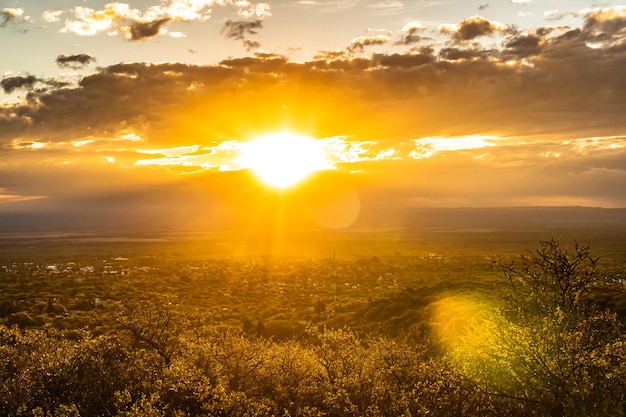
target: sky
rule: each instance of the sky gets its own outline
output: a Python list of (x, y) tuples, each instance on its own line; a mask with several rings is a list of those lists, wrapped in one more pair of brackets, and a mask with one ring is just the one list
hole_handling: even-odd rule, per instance
[[(59, 0), (1, 0), (0, 13), (0, 212), (82, 213), (178, 219), (212, 225), (243, 222), (284, 210), (325, 228), (346, 228), (367, 208), (557, 206), (626, 207), (626, 6), (615, 1), (515, 0), (498, 1), (444, 0), (313, 0), (257, 2), (246, 0), (147, 0), (122, 2)], [(251, 172), (244, 156), (252, 140), (269, 135), (313, 138), (323, 150), (326, 159), (307, 179), (283, 190), (272, 189)]]

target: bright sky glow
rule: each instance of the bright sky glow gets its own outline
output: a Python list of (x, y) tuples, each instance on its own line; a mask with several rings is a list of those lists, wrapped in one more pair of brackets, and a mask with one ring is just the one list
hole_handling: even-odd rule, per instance
[[(272, 187), (284, 187), (282, 194), (315, 193), (317, 202), (336, 194), (338, 198), (312, 215), (326, 225), (346, 204), (345, 225), (371, 205), (410, 206), (499, 206), (580, 204), (607, 207), (626, 207), (626, 119), (624, 115), (626, 44), (626, 6), (620, 1), (558, 0), (524, 0), (492, 2), (453, 0), (404, 2), (243, 0), (127, 0), (116, 2), (90, 0), (10, 1), (0, 7), (0, 45), (11, 45), (0, 61), (0, 210), (126, 210), (182, 210), (189, 208), (248, 207)], [(250, 181), (250, 170), (260, 181)]]

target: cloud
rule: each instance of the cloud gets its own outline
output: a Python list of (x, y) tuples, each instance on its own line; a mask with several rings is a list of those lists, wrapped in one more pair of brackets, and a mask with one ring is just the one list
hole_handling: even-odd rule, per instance
[[(354, 54), (363, 52), (369, 47), (385, 45), (391, 41), (390, 33), (387, 35), (374, 35), (370, 36), (364, 35), (353, 39), (348, 47), (341, 50), (324, 50), (320, 51), (314, 56), (313, 60), (330, 61), (337, 61), (338, 66), (340, 60), (352, 58)], [(368, 32), (379, 32), (383, 30), (368, 29)]]
[(435, 57), (427, 51), (420, 53), (416, 53), (414, 52), (402, 54), (374, 54), (370, 61), (372, 65), (393, 68), (416, 68), (428, 64), (433, 64), (435, 61)]
[(455, 41), (469, 41), (479, 37), (491, 35), (495, 32), (507, 30), (504, 25), (490, 21), (480, 16), (473, 16), (463, 21), (457, 25), (442, 25), (439, 30), (444, 33), (449, 33)]
[(551, 21), (555, 21), (560, 20), (568, 16), (578, 17), (580, 13), (578, 12), (571, 12), (573, 11), (565, 12), (560, 12), (557, 10), (550, 10), (544, 12), (544, 16), (546, 20)]
[(542, 49), (543, 55), (562, 56), (566, 53), (566, 48), (578, 48), (574, 55), (585, 54), (589, 48), (601, 51), (609, 51), (623, 43), (626, 26), (626, 6), (617, 6), (603, 9), (589, 9), (578, 12), (567, 12), (559, 15), (563, 16), (568, 15), (582, 16), (585, 20), (583, 26), (579, 28), (561, 27), (549, 28), (541, 28), (534, 31), (534, 35), (541, 38), (539, 47)]
[(160, 34), (164, 26), (171, 22), (171, 18), (162, 18), (155, 20), (151, 21), (139, 22), (134, 22), (130, 25), (128, 30), (129, 36), (128, 35), (129, 40), (136, 40), (149, 39), (154, 37)]
[(14, 22), (23, 16), (23, 9), (19, 8), (5, 8), (0, 11), (0, 27), (3, 27), (7, 25), (12, 22)]
[(133, 21), (140, 18), (140, 12), (135, 9), (131, 9), (127, 4), (119, 3), (111, 3), (106, 5), (104, 9), (97, 11), (93, 9), (81, 6), (75, 8), (70, 11), (77, 20), (66, 20), (65, 25), (60, 31), (64, 33), (73, 33), (82, 36), (92, 36), (102, 32), (108, 32), (112, 34), (120, 34), (128, 31), (128, 21)]
[(381, 45), (383, 45), (390, 41), (390, 37), (383, 35), (378, 35), (376, 36), (361, 36), (356, 38), (352, 40), (350, 45), (347, 49), (351, 52), (357, 52), (364, 51), (366, 47)]
[(584, 30), (588, 32), (600, 32), (611, 35), (616, 34), (626, 28), (626, 6), (616, 6), (611, 8), (590, 10), (585, 16)]
[(478, 58), (482, 59), (486, 59), (490, 56), (492, 51), (475, 48), (463, 49), (451, 47), (449, 48), (444, 48), (440, 49), (439, 54), (440, 57), (446, 60), (453, 61), (465, 59), (466, 60), (470, 60)]
[(247, 51), (251, 51), (259, 49), (261, 46), (260, 42), (256, 41), (248, 40), (244, 40), (243, 43), (244, 46)]
[(64, 12), (63, 10), (59, 9), (50, 9), (52, 10), (47, 10), (42, 13), (42, 19), (46, 22), (52, 23), (59, 22), (60, 18), (60, 17)]
[(507, 40), (505, 45), (508, 53), (513, 53), (518, 56), (521, 57), (538, 54), (540, 50), (540, 46), (543, 41), (542, 37), (535, 34), (519, 34), (521, 35), (512, 36)]
[(382, 0), (377, 2), (370, 4), (367, 5), (368, 8), (377, 9), (400, 9), (404, 7), (403, 3), (399, 0)]
[(544, 12), (544, 17), (549, 21), (556, 21), (564, 18), (568, 16), (584, 18), (584, 24), (581, 30), (585, 33), (588, 38), (605, 36), (613, 36), (626, 28), (626, 6), (621, 5), (617, 6), (604, 8), (586, 9), (579, 11), (574, 11), (560, 12), (557, 10), (552, 10)]
[(326, 50), (318, 51), (316, 55), (313, 58), (314, 60), (327, 62), (337, 60), (343, 59), (347, 57), (347, 51), (343, 49), (338, 50)]
[(370, 4), (366, 5), (366, 7), (375, 11), (378, 15), (385, 14), (394, 14), (403, 11), (405, 7), (402, 1), (398, 0), (381, 0)]
[(430, 158), (439, 153), (450, 151), (455, 151), (471, 149), (478, 149), (495, 146), (491, 141), (497, 140), (497, 137), (484, 137), (480, 135), (473, 135), (462, 137), (434, 137), (422, 138), (414, 140), (415, 149), (409, 153), (409, 158), (420, 159)]
[(78, 54), (74, 55), (58, 55), (55, 62), (58, 66), (63, 68), (67, 67), (68, 68), (76, 69), (84, 67), (93, 62), (95, 62), (95, 58), (88, 54)]
[(36, 83), (40, 81), (39, 79), (32, 75), (25, 76), (16, 76), (4, 78), (0, 83), (0, 85), (5, 92), (9, 94), (15, 91), (15, 90), (24, 88), (27, 89), (31, 89)]
[(412, 22), (405, 25), (402, 30), (403, 33), (400, 37), (395, 43), (397, 45), (409, 45), (417, 43), (428, 38), (424, 37), (420, 34), (424, 29), (422, 25), (417, 22)]
[(135, 9), (131, 9), (129, 5), (121, 3), (110, 3), (102, 10), (98, 11), (85, 7), (76, 7), (71, 11), (77, 20), (67, 20), (62, 31), (67, 33), (71, 32), (83, 36), (91, 36), (104, 31), (114, 34), (119, 34), (131, 41), (149, 39), (166, 32), (163, 28), (174, 19), (168, 15), (166, 10), (152, 9), (145, 13)]
[(308, 8), (316, 9), (317, 12), (324, 13), (332, 13), (341, 12), (352, 8), (359, 4), (358, 0), (298, 0), (298, 5)]
[(261, 20), (249, 21), (235, 21), (227, 20), (224, 25), (221, 31), (227, 38), (238, 40), (243, 40), (249, 35), (256, 35), (263, 25)]
[(0, 86), (4, 91), (5, 93), (10, 94), (19, 89), (23, 89), (29, 91), (33, 90), (35, 86), (39, 85), (41, 87), (36, 91), (39, 93), (44, 93), (50, 88), (58, 88), (68, 86), (67, 82), (61, 80), (49, 79), (41, 79), (31, 75), (24, 76), (11, 76), (3, 78), (0, 82)]
[(253, 3), (247, 0), (237, 0), (232, 2), (238, 9), (237, 11), (238, 15), (244, 18), (251, 18), (256, 17), (261, 19), (267, 17), (271, 16), (271, 10), (269, 4), (265, 3)]
[(237, 21), (227, 20), (222, 27), (221, 31), (228, 39), (241, 40), (248, 51), (260, 48), (260, 43), (248, 39), (249, 36), (256, 35), (263, 26), (263, 22), (260, 20), (248, 21)]
[(18, 29), (19, 26), (30, 20), (30, 17), (24, 15), (24, 10), (20, 8), (5, 8), (0, 11), (0, 28), (11, 27), (15, 33), (24, 33), (28, 32), (28, 29)]
[[(265, 3), (253, 3), (247, 0), (229, 0), (225, 1), (209, 0), (199, 0), (191, 2), (184, 0), (167, 0), (158, 5), (153, 6), (143, 11), (138, 9), (132, 8), (129, 4), (117, 2), (106, 4), (102, 10), (97, 10), (81, 6), (70, 9), (74, 19), (67, 19), (61, 32), (76, 34), (82, 36), (92, 36), (102, 32), (123, 37), (130, 41), (150, 39), (168, 33), (167, 27), (173, 22), (190, 22), (197, 21), (202, 22), (208, 20), (211, 16), (213, 8), (217, 6), (230, 6), (235, 8), (240, 16), (247, 18), (254, 17), (263, 18), (271, 15), (269, 5)], [(183, 33), (175, 32), (173, 37), (184, 37)], [(59, 15), (50, 14), (49, 19)]]

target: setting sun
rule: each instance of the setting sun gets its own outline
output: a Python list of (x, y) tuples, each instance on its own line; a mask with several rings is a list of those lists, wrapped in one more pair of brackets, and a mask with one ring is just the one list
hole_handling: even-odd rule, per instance
[(329, 167), (322, 144), (311, 137), (296, 135), (289, 133), (279, 133), (262, 136), (248, 143), (244, 148), (241, 159), (242, 167), (251, 169), (260, 180), (271, 187), (283, 188), (291, 186), (306, 178), (312, 173)]

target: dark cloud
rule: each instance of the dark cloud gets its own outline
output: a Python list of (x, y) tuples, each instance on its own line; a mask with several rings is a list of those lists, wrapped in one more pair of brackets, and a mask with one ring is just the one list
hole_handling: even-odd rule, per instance
[(263, 28), (263, 24), (261, 20), (248, 21), (235, 21), (227, 20), (224, 25), (221, 31), (227, 38), (238, 40), (243, 40), (249, 35), (256, 35), (259, 29)]
[(258, 42), (248, 39), (248, 37), (258, 34), (259, 30), (263, 28), (263, 21), (259, 19), (250, 21), (246, 20), (237, 21), (227, 20), (224, 24), (220, 33), (224, 34), (227, 38), (242, 41), (245, 48), (249, 51), (260, 48), (261, 44)]
[(372, 68), (372, 62), (370, 58), (362, 57), (352, 57), (344, 56), (343, 58), (325, 59), (314, 60), (305, 64), (306, 68), (316, 71), (340, 71), (353, 73), (366, 70)]
[(557, 41), (571, 41), (580, 40), (583, 34), (582, 30), (578, 28), (575, 29), (566, 31), (566, 32), (562, 34), (557, 37)]
[(364, 52), (366, 48), (376, 46), (384, 45), (390, 41), (390, 37), (383, 35), (379, 35), (375, 36), (360, 36), (352, 40), (350, 45), (344, 49), (331, 51), (327, 50), (318, 51), (318, 53), (314, 56), (314, 60), (332, 61), (351, 58), (354, 59), (354, 54)]
[(18, 89), (32, 89), (35, 84), (41, 80), (31, 74), (26, 76), (19, 76), (7, 77), (0, 81), (0, 85), (5, 92), (9, 94)]
[(264, 60), (282, 60), (286, 63), (288, 61), (288, 57), (284, 55), (278, 53), (265, 51), (257, 51), (253, 53), (254, 57), (257, 58)]
[(540, 36), (533, 34), (526, 34), (513, 37), (508, 40), (505, 45), (507, 49), (506, 53), (512, 53), (516, 55), (521, 57), (525, 57), (531, 55), (535, 55), (539, 53), (540, 49), (540, 44), (542, 40)]
[(471, 49), (449, 48), (442, 48), (439, 52), (439, 56), (443, 59), (453, 61), (458, 60), (465, 59), (469, 60), (478, 58), (483, 59), (489, 57), (492, 51), (485, 50), (479, 49)]
[(416, 25), (415, 25), (407, 28), (405, 31), (395, 43), (397, 45), (411, 45), (420, 42), (420, 41), (430, 39), (422, 36), (421, 33), (424, 29)]
[(500, 28), (488, 20), (480, 16), (473, 16), (461, 22), (456, 28), (452, 29), (446, 27), (442, 28), (442, 31), (451, 33), (453, 39), (457, 41), (468, 41), (483, 36), (491, 35), (495, 32), (501, 30)]
[(260, 48), (261, 46), (260, 42), (256, 41), (249, 40), (245, 40), (244, 39), (243, 44), (247, 51), (252, 51)]
[(260, 43), (248, 39), (248, 37), (258, 34), (258, 32), (263, 26), (263, 21), (259, 19), (252, 21), (237, 21), (227, 20), (222, 27), (221, 31), (227, 38), (242, 41), (244, 46), (248, 50), (258, 49), (260, 47)]
[[(19, 76), (5, 77), (0, 83), (0, 87), (3, 89), (5, 93), (9, 94), (19, 89), (23, 89), (33, 92), (26, 96), (27, 100), (34, 98), (38, 94), (42, 94), (51, 88), (57, 88), (66, 87), (68, 83), (60, 80), (50, 79), (41, 79), (31, 75), (24, 76)], [(37, 90), (34, 86), (38, 86)]]
[(252, 71), (253, 73), (278, 72), (285, 72), (289, 68), (299, 65), (289, 61), (287, 57), (277, 54), (261, 52), (256, 52), (254, 56), (246, 57), (231, 58), (220, 61), (219, 65), (239, 69), (245, 71)]
[(88, 54), (78, 54), (74, 55), (59, 55), (56, 59), (56, 63), (59, 67), (66, 68), (66, 67), (76, 69), (81, 68), (95, 61), (94, 57)]
[(360, 52), (364, 51), (368, 47), (386, 44), (389, 40), (388, 36), (380, 35), (378, 36), (361, 36), (353, 39), (348, 49), (349, 53)]
[[(4, 115), (15, 119), (9, 127), (3, 124), (0, 135), (3, 141), (20, 135), (18, 118), (29, 122), (29, 135), (57, 140), (95, 135), (112, 136), (129, 128), (154, 142), (167, 141), (172, 137), (187, 137), (193, 143), (206, 140), (207, 136), (236, 137), (244, 131), (274, 124), (280, 126), (286, 119), (295, 125), (312, 125), (320, 135), (334, 135), (340, 119), (341, 132), (367, 138), (394, 137), (401, 139), (451, 132), (462, 134), (491, 131), (525, 134), (532, 132), (569, 132), (579, 130), (596, 134), (613, 134), (615, 129), (626, 129), (626, 123), (620, 110), (626, 107), (626, 84), (622, 71), (626, 64), (626, 50), (609, 53), (588, 48), (572, 49), (569, 43), (564, 56), (554, 56), (563, 43), (555, 38), (546, 50), (530, 58), (533, 65), (503, 65), (497, 60), (475, 58), (500, 57), (493, 51), (464, 51), (449, 49), (438, 59), (431, 54), (375, 54), (371, 58), (322, 60), (298, 64), (281, 57), (263, 56), (228, 59), (215, 66), (193, 66), (177, 64), (121, 64), (105, 68), (81, 81), (79, 88), (68, 88), (37, 95), (31, 103), (3, 108)], [(4, 81), (3, 88), (12, 89), (34, 84), (35, 77)], [(291, 113), (284, 113), (285, 104)]]
[(171, 22), (171, 18), (163, 18), (152, 21), (141, 22), (137, 21), (133, 22), (129, 27), (129, 40), (133, 41), (138, 40), (143, 40), (152, 38), (156, 36), (160, 33), (162, 27), (165, 26)]
[(537, 36), (542, 37), (544, 37), (550, 34), (551, 33), (555, 30), (553, 27), (540, 27), (542, 28), (537, 28), (534, 32)]
[(316, 55), (312, 58), (315, 60), (331, 61), (346, 58), (347, 54), (345, 50), (326, 50), (318, 51)]
[(374, 65), (397, 68), (413, 68), (428, 64), (433, 64), (435, 61), (435, 57), (430, 54), (424, 53), (414, 53), (410, 54), (394, 54), (390, 55), (384, 54), (374, 54), (371, 61)]
[(471, 40), (477, 37), (488, 35), (490, 35), (496, 30), (494, 25), (490, 22), (482, 17), (476, 16), (463, 21), (459, 26), (458, 32), (453, 36), (458, 40)]

